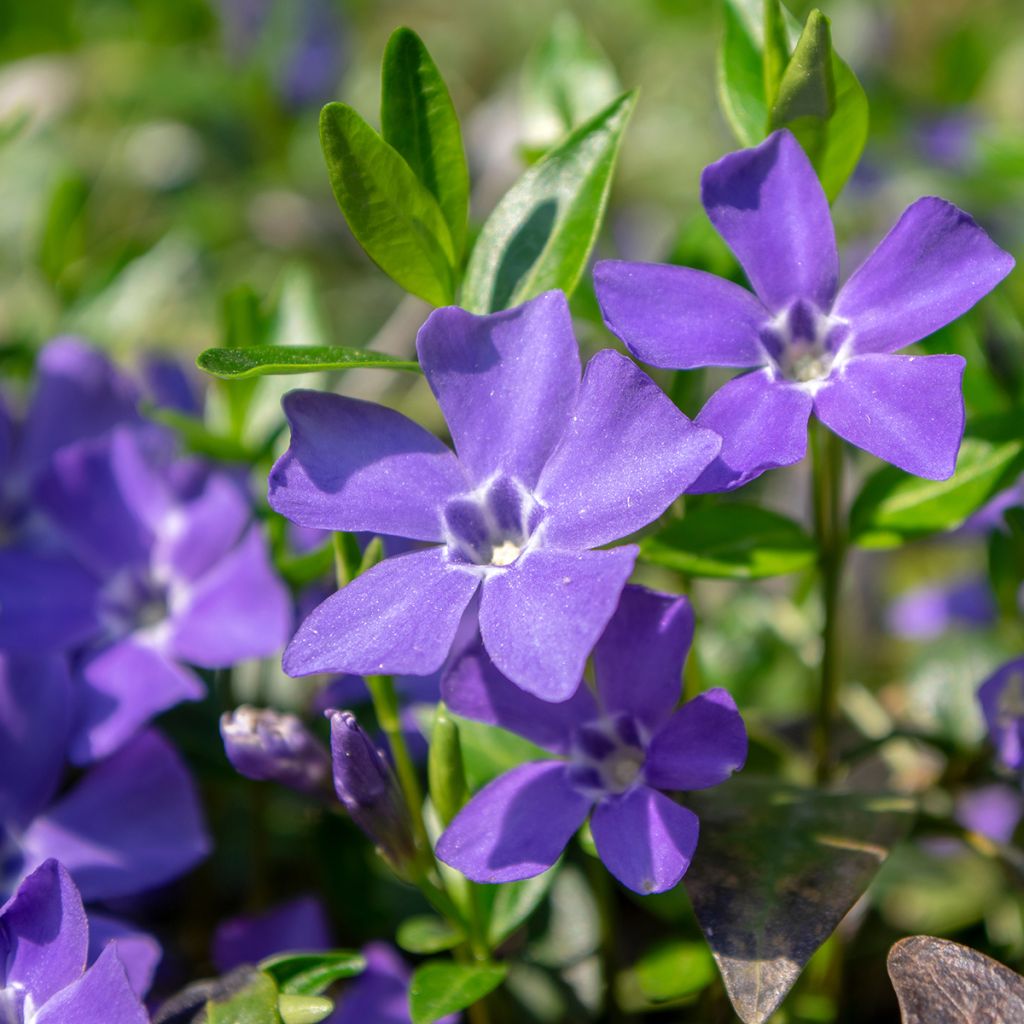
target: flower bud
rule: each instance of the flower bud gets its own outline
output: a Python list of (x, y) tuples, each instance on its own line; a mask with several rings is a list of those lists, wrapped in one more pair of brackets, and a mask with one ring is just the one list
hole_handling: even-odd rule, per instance
[(458, 726), (443, 703), (438, 705), (432, 732), (428, 757), (428, 777), (431, 800), (443, 824), (448, 825), (469, 798), (465, 775)]
[(221, 717), (220, 729), (228, 759), (239, 773), (251, 779), (275, 782), (301, 792), (313, 795), (325, 792), (330, 770), (330, 757), (324, 746), (295, 715), (243, 705)]

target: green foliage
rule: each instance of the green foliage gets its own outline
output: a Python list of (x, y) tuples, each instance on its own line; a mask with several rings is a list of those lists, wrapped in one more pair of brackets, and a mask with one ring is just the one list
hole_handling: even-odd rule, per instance
[(429, 791), (433, 805), (442, 823), (448, 825), (469, 798), (462, 755), (458, 725), (443, 703), (439, 703), (431, 733), (428, 760)]
[(549, 758), (549, 754), (538, 746), (515, 734), (499, 728), (463, 718), (457, 717), (462, 755), (468, 787), (474, 792), (499, 775), (524, 762)]
[(323, 997), (302, 995), (280, 994), (278, 1001), (278, 1010), (283, 1024), (318, 1024), (332, 1014), (335, 1006), (331, 1000)]
[(418, 362), (367, 350), (335, 346), (277, 345), (251, 345), (244, 348), (213, 348), (205, 350), (196, 360), (197, 367), (225, 380), (239, 380), (268, 375), (287, 375), (362, 368), (382, 368), (419, 372)]
[(493, 896), (490, 906), (488, 930), (488, 942), (494, 949), (506, 940), (534, 912), (550, 891), (561, 867), (561, 859), (551, 868), (534, 877), (492, 888)]
[(336, 981), (356, 976), (366, 968), (365, 960), (360, 953), (349, 950), (332, 950), (315, 953), (284, 953), (273, 956), (259, 963), (261, 970), (274, 979), (283, 994), (316, 996), (327, 990)]
[(278, 1009), (279, 989), (273, 978), (261, 971), (251, 970), (246, 977), (244, 985), (229, 994), (211, 999), (206, 1003), (204, 1024), (283, 1024)]
[(715, 974), (714, 961), (706, 943), (681, 939), (668, 939), (658, 943), (644, 952), (632, 967), (622, 973), (617, 980), (618, 1000), (631, 1013), (688, 1003), (714, 980)]
[(479, 1001), (501, 984), (508, 972), (505, 964), (459, 964), (439, 960), (427, 962), (415, 971), (410, 985), (409, 1000), (413, 1024), (429, 1024), (449, 1014), (455, 1013)]
[(408, 918), (399, 925), (396, 935), (396, 943), (407, 952), (419, 955), (430, 955), (451, 949), (465, 941), (465, 934), (452, 923), (434, 915), (427, 914)]

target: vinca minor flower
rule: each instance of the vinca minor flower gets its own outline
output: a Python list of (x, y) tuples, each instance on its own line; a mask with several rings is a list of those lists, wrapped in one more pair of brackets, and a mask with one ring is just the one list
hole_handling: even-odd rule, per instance
[(567, 700), (579, 683), (586, 656), (610, 617), (637, 555), (634, 545), (594, 551), (647, 525), (696, 479), (718, 452), (721, 440), (713, 432), (696, 428), (632, 362), (609, 350), (592, 357), (581, 383), (579, 355), (564, 294), (550, 291), (516, 309), (479, 317), (453, 307), (434, 310), (418, 334), (420, 364), (444, 412), (457, 455), (421, 427), (390, 409), (355, 399), (308, 391), (291, 392), (283, 401), (292, 432), (290, 448), (270, 473), (271, 507), (304, 527), (396, 535), (427, 543), (424, 549), (386, 559), (320, 605), (304, 622), (284, 655), (284, 668), (291, 676), (323, 672), (428, 674), (440, 668), (451, 648), (461, 617), (478, 593), (482, 644), (503, 674), (528, 691), (551, 701)]
[(703, 171), (702, 202), (713, 224), (741, 263), (755, 293), (715, 276), (685, 267), (606, 261), (594, 268), (597, 293), (606, 323), (636, 357), (655, 366), (685, 369), (707, 366), (754, 367), (754, 371), (735, 378), (710, 397), (695, 422), (723, 435), (721, 455), (690, 491), (701, 492), (733, 489), (771, 468), (798, 462), (805, 454), (810, 413), (847, 441), (915, 475), (943, 480), (953, 473), (965, 422), (960, 382), (965, 361), (958, 355), (907, 356), (894, 353), (936, 331), (969, 309), (1011, 271), (1014, 262), (968, 215), (944, 200), (928, 196), (913, 203), (865, 262), (839, 289), (837, 250), (827, 199), (804, 151), (789, 130), (781, 130), (756, 147), (729, 154)]
[(982, 709), (991, 740), (1002, 763), (1011, 769), (1018, 771), (1024, 768), (1024, 658), (1017, 658), (1006, 663), (984, 681), (977, 694)]
[(568, 702), (548, 706), (511, 685), (479, 648), (457, 660), (445, 683), (444, 701), (457, 713), (514, 731), (561, 757), (521, 764), (484, 787), (459, 813), (437, 843), (437, 857), (477, 882), (512, 882), (538, 874), (552, 866), (592, 808), (591, 827), (597, 850), (606, 866), (624, 885), (643, 895), (672, 888), (687, 870), (698, 841), (698, 817), (660, 791), (703, 789), (723, 782), (746, 762), (747, 740), (743, 722), (730, 695), (721, 688), (707, 691), (677, 709), (683, 663), (692, 638), (693, 619), (688, 600), (627, 585), (616, 611), (593, 651), (596, 693), (582, 685)]

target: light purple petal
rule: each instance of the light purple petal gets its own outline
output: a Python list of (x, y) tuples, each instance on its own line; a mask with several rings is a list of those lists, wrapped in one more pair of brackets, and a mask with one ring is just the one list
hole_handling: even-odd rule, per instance
[(528, 693), (501, 674), (483, 648), (477, 645), (457, 658), (444, 674), (442, 682), (442, 697), (447, 706), (458, 715), (503, 728), (518, 734), (555, 753), (565, 754), (569, 750), (573, 729), (597, 716), (597, 706), (587, 687), (579, 685), (571, 699), (558, 703), (550, 703)]
[(819, 419), (847, 441), (914, 475), (942, 481), (953, 474), (964, 429), (965, 417), (961, 383), (965, 362), (961, 356), (949, 355), (920, 356), (869, 355), (850, 358), (815, 395), (814, 410)]
[(541, 761), (519, 765), (486, 786), (462, 809), (439, 840), (436, 849), (438, 858), (476, 882), (493, 883), (516, 881), (539, 874), (553, 865), (586, 816), (592, 802), (569, 783), (564, 762)]
[(114, 943), (117, 955), (127, 976), (132, 989), (139, 998), (145, 997), (152, 983), (155, 972), (163, 955), (160, 943), (151, 935), (140, 930), (129, 922), (92, 911), (89, 915), (89, 962), (93, 963), (100, 957), (110, 941)]
[(599, 694), (605, 709), (611, 712), (624, 712), (651, 726), (665, 718), (679, 700), (683, 665), (693, 637), (694, 623), (693, 612), (687, 597), (659, 593), (639, 586), (627, 585), (622, 591), (618, 606), (593, 651), (595, 676)]
[(897, 598), (886, 611), (886, 623), (890, 631), (899, 636), (916, 640), (933, 639), (955, 628), (980, 628), (994, 623), (999, 615), (991, 587), (984, 577), (957, 580), (939, 585), (916, 587)]
[(224, 974), (243, 964), (254, 964), (270, 956), (287, 951), (318, 951), (330, 948), (331, 940), (329, 925), (324, 907), (319, 900), (311, 896), (303, 896), (277, 905), (259, 914), (240, 916), (223, 921), (214, 932), (212, 954), (214, 964), (219, 973)]
[(0, 911), (0, 932), (6, 939), (7, 951), (6, 964), (0, 964), (0, 980), (7, 986), (18, 985), (24, 989), (37, 1007), (81, 976), (86, 963), (88, 940), (88, 924), (79, 893), (67, 870), (54, 859), (42, 864), (22, 881), (16, 894)]
[(168, 648), (177, 658), (207, 668), (227, 667), (242, 659), (268, 656), (280, 650), (287, 641), (292, 625), (291, 601), (287, 589), (270, 564), (267, 543), (259, 526), (254, 525), (235, 548), (198, 579), (182, 588), (171, 588)]
[(637, 547), (630, 545), (604, 551), (570, 553), (538, 549), (483, 583), (480, 611), (480, 626), (484, 647), (500, 671), (517, 685), (546, 701), (566, 701), (579, 687), (587, 657), (615, 609), (621, 591), (632, 570), (637, 552)]
[(454, 306), (433, 311), (417, 336), (418, 357), (447, 421), (458, 457), (475, 483), (481, 483), (499, 470), (532, 488), (547, 459), (569, 422), (579, 389), (580, 360), (566, 298), (562, 292), (550, 291), (517, 308), (479, 317)]
[(700, 822), (695, 814), (649, 787), (639, 786), (621, 797), (611, 798), (599, 804), (592, 815), (591, 828), (598, 852), (607, 869), (625, 886), (642, 895), (662, 892), (675, 887), (688, 868), (696, 847)]
[(991, 740), (1003, 764), (1014, 770), (1024, 767), (1024, 716), (1019, 713), (1024, 697), (1024, 658), (1017, 658), (1003, 665), (985, 680), (979, 689), (977, 696), (983, 712)]
[(331, 530), (364, 531), (433, 542), (443, 540), (440, 509), (450, 497), (469, 488), (457, 459), (445, 445), (417, 424), (397, 412), (374, 403), (313, 391), (292, 391), (281, 402), (291, 427), (291, 446), (270, 471), (269, 500), (273, 509), (300, 525)]
[(810, 299), (826, 311), (834, 298), (838, 274), (838, 256), (828, 202), (817, 176), (802, 147), (788, 130), (777, 131), (756, 147), (729, 154), (705, 169), (702, 176), (702, 202), (713, 224), (740, 261), (757, 295), (770, 310), (776, 313), (798, 298)]
[(775, 379), (772, 370), (766, 369), (734, 378), (711, 395), (694, 422), (721, 435), (722, 447), (718, 457), (689, 489), (687, 493), (706, 493), (732, 490), (749, 482), (767, 470), (799, 462), (806, 454), (808, 421), (814, 402), (805, 391)]
[(124, 967), (118, 956), (116, 943), (106, 949), (84, 975), (60, 992), (44, 1005), (35, 1018), (33, 1024), (97, 1024), (100, 1020), (106, 1024), (149, 1024), (148, 1014), (132, 988)]
[(14, 822), (23, 828), (46, 803), (55, 791), (61, 778), (71, 722), (72, 702), (71, 680), (65, 660), (57, 656), (22, 656), (0, 653), (0, 821)]
[(287, 674), (295, 676), (321, 672), (368, 674), (426, 674), (438, 670), (451, 648), (463, 612), (479, 586), (478, 575), (449, 563), (444, 548), (432, 548), (386, 559), (320, 604), (303, 622), (284, 654), (283, 665)]
[[(12, 419), (2, 394), (0, 394), (0, 481), (8, 481), (14, 472), (12, 461), (14, 440), (14, 429)], [(3, 493), (0, 489), (0, 499)], [(0, 483), (0, 488), (4, 485)]]
[(569, 429), (543, 470), (536, 495), (549, 506), (543, 527), (546, 546), (590, 549), (623, 538), (654, 520), (694, 481), (718, 453), (721, 441), (715, 433), (695, 427), (638, 366), (612, 350), (603, 350), (590, 360)]
[(108, 759), (91, 769), (46, 815), (37, 819), (26, 833), (24, 843), (26, 853), (39, 859), (55, 856), (68, 868), (86, 900), (108, 899), (137, 893), (170, 881), (191, 868), (208, 853), (209, 846), (198, 798), (187, 769), (174, 748), (153, 730), (144, 732)]
[(69, 752), (74, 763), (83, 764), (108, 756), (130, 739), (155, 716), (181, 702), (201, 700), (206, 694), (206, 688), (196, 675), (176, 662), (143, 635), (135, 634), (124, 638), (85, 660), (81, 672), (78, 719)]
[(654, 788), (675, 790), (697, 790), (720, 784), (742, 767), (746, 760), (748, 744), (745, 726), (733, 699), (724, 689), (714, 688), (701, 694), (684, 704), (653, 737), (649, 746), (644, 770), (646, 781)]
[(895, 226), (842, 288), (834, 305), (833, 315), (849, 320), (852, 328), (851, 350), (857, 354), (893, 352), (927, 336), (963, 314), (990, 291), (1011, 271), (1015, 259), (996, 245), (969, 215), (949, 202), (933, 197), (925, 197), (909, 206)]
[(954, 818), (964, 828), (981, 834), (996, 843), (1009, 844), (1024, 813), (1024, 798), (1019, 789), (1005, 784), (996, 783), (969, 790), (961, 794), (956, 800)]
[(603, 317), (608, 329), (623, 341), (633, 356), (646, 363), (662, 368), (685, 369), (708, 366), (749, 367), (765, 364), (766, 355), (759, 339), (760, 330), (770, 316), (756, 296), (732, 282), (706, 272), (679, 266), (606, 260), (595, 265), (594, 282)]

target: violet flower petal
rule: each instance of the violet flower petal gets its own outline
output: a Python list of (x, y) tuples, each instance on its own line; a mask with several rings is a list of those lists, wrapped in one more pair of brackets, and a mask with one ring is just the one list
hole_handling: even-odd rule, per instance
[(583, 548), (595, 547), (623, 538), (654, 520), (694, 481), (718, 453), (722, 441), (715, 433), (696, 427), (634, 363), (612, 350), (601, 351), (590, 360), (570, 427), (542, 472), (536, 494), (549, 507), (543, 533), (545, 546)]
[(303, 622), (284, 653), (283, 666), (286, 673), (293, 676), (322, 672), (373, 674), (384, 672), (425, 675), (438, 669), (447, 655), (457, 632), (462, 613), (479, 587), (479, 575), (450, 564), (443, 548), (436, 547), (390, 558), (382, 562), (321, 603)]
[(749, 367), (765, 364), (766, 356), (760, 341), (760, 330), (770, 316), (759, 300), (746, 289), (716, 275), (689, 268), (669, 265), (603, 260), (594, 267), (594, 283), (605, 324), (612, 333), (622, 340), (636, 358), (654, 366), (673, 369), (689, 369), (706, 366)]
[(33, 1024), (96, 1024), (97, 1020), (109, 1024), (148, 1024), (149, 1016), (133, 990), (117, 952), (117, 944), (107, 947), (93, 966), (83, 975), (58, 993), (41, 1008), (33, 1020)]
[(241, 964), (256, 963), (275, 954), (294, 950), (315, 951), (328, 950), (331, 945), (330, 929), (325, 910), (319, 900), (311, 896), (302, 896), (273, 907), (261, 913), (236, 917), (223, 921), (217, 928), (213, 936), (212, 958), (218, 972), (223, 975)]
[(961, 381), (966, 360), (957, 355), (907, 356), (878, 354), (852, 357), (816, 393), (813, 406), (819, 419), (847, 441), (914, 475), (942, 481), (953, 474), (964, 429), (965, 417)]
[(850, 321), (853, 329), (851, 348), (854, 353), (891, 353), (927, 336), (966, 312), (1008, 274), (1014, 265), (1014, 258), (997, 246), (969, 215), (950, 203), (935, 197), (925, 197), (911, 204), (883, 240), (840, 290), (832, 314)]
[(660, 789), (683, 790), (696, 790), (718, 785), (726, 780), (746, 762), (748, 744), (746, 729), (732, 697), (724, 689), (716, 688), (700, 694), (683, 705), (653, 737), (647, 751), (645, 778), (650, 785)]
[(89, 914), (89, 962), (93, 963), (100, 957), (109, 943), (113, 942), (119, 959), (135, 994), (141, 998), (145, 997), (152, 983), (155, 972), (163, 955), (161, 945), (152, 935), (140, 930), (132, 923), (92, 911)]
[(565, 763), (558, 761), (541, 761), (522, 764), (493, 781), (477, 793), (455, 818), (437, 842), (436, 853), (440, 860), (477, 882), (494, 883), (516, 881), (537, 875), (553, 865), (585, 818), (592, 802), (569, 783)]
[(633, 544), (608, 550), (585, 552), (560, 552), (542, 548), (528, 553), (510, 567), (484, 580), (480, 608), (480, 629), (485, 648), (499, 670), (521, 688), (547, 701), (569, 700), (580, 684), (588, 655), (614, 611), (622, 589), (633, 568), (638, 549)]
[(551, 290), (516, 308), (486, 316), (476, 316), (454, 306), (433, 311), (418, 333), (417, 349), (422, 367), (448, 423), (455, 450), (474, 483), (482, 483), (499, 470), (532, 488), (553, 448), (565, 430), (576, 403), (580, 377), (580, 359), (565, 294)]
[(1010, 845), (1019, 822), (1024, 815), (1024, 799), (1018, 787), (996, 783), (965, 791), (957, 797), (953, 818), (964, 828), (978, 833), (997, 843)]
[(598, 805), (593, 814), (591, 824), (594, 841), (601, 859), (610, 872), (625, 886), (642, 895), (662, 892), (674, 887), (688, 869), (696, 847), (700, 823), (694, 813), (647, 786), (639, 786), (622, 796), (608, 799)]
[[(983, 682), (977, 694), (989, 733), (990, 738), (1003, 764), (1015, 771), (1024, 767), (1024, 716), (1017, 713), (1020, 695), (1024, 690), (1024, 658), (1017, 658), (1001, 666)], [(1004, 697), (1004, 691), (1008, 686), (1017, 687), (1017, 693), (1010, 695), (1011, 699), (1007, 702)], [(1003, 703), (1010, 703), (1009, 711), (1002, 708)]]
[(453, 453), (429, 432), (400, 413), (373, 403), (321, 392), (292, 390), (281, 401), (291, 428), (291, 446), (270, 471), (269, 500), (271, 508), (302, 526), (331, 530), (363, 531), (437, 542), (443, 539), (440, 509), (449, 498), (469, 488), (463, 472)]
[(787, 129), (775, 132), (758, 146), (728, 154), (704, 170), (701, 181), (702, 201), (711, 221), (741, 263), (757, 295), (772, 312), (780, 311), (796, 298), (810, 299), (821, 309), (829, 309), (834, 298), (838, 274), (838, 255), (828, 202), (818, 178), (802, 147)]

